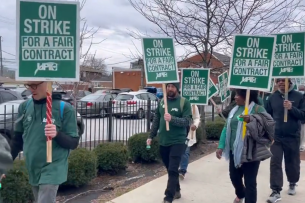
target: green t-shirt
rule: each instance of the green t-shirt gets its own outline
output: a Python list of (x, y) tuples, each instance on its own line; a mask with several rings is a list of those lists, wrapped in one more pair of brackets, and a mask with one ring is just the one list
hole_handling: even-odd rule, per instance
[[(29, 181), (31, 185), (36, 186), (42, 184), (50, 184), (59, 185), (67, 180), (68, 166), (68, 158), (70, 150), (62, 148), (53, 138), (52, 143), (52, 163), (46, 163), (46, 138), (44, 130), (46, 123), (46, 103), (35, 104), (31, 100), (26, 108), (27, 100), (19, 106), (18, 117), (20, 117), (25, 113), (23, 119), (16, 123), (15, 131), (18, 132), (23, 133), (23, 150), (27, 168), (29, 175)], [(78, 138), (76, 117), (74, 108), (70, 104), (66, 103), (65, 105), (62, 120), (60, 113), (60, 100), (53, 100), (52, 105), (52, 114), (53, 122), (56, 126), (57, 130), (67, 135)]]
[[(165, 102), (161, 101), (158, 106), (156, 110), (156, 111), (159, 115), (160, 119), (159, 124), (159, 130), (158, 134), (159, 138), (159, 142), (161, 146), (169, 146), (175, 144), (182, 144), (186, 142), (187, 135), (186, 128), (187, 127), (183, 127), (179, 126), (175, 123), (174, 125), (173, 121), (169, 121), (169, 131), (166, 130), (166, 123), (164, 119), (165, 110), (164, 107), (164, 103)], [(181, 112), (181, 108), (180, 103), (181, 98), (180, 96), (172, 100), (167, 99), (168, 109), (168, 113), (175, 117), (179, 118), (188, 117), (192, 118), (192, 111), (190, 103), (186, 98)]]
[[(237, 111), (235, 113), (231, 119), (230, 128), (231, 128), (230, 145), (230, 149), (233, 150), (234, 143), (236, 138), (236, 134), (238, 125), (238, 118), (243, 112), (245, 108), (245, 106), (239, 106)], [(255, 112), (255, 108), (257, 108), (257, 112), (255, 113), (260, 113), (265, 112), (265, 110), (262, 106), (256, 107), (257, 105), (256, 103), (252, 109), (251, 113), (249, 114), (254, 114)]]

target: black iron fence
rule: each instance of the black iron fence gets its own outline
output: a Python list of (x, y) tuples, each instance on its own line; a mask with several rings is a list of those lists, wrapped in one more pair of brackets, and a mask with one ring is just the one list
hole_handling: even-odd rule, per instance
[[(157, 109), (158, 101), (152, 101), (149, 100), (145, 101), (120, 101), (98, 102), (89, 102), (91, 101), (84, 102), (78, 101), (74, 106), (76, 111), (78, 128), (79, 132), (83, 132), (80, 139), (80, 147), (84, 147), (88, 149), (92, 149), (100, 143), (107, 142), (127, 142), (130, 137), (135, 134), (150, 131), (151, 123), (156, 107)], [(0, 133), (9, 138), (13, 137), (14, 125), (18, 118), (18, 108), (22, 101), (12, 101), (11, 103), (4, 105), (0, 105)], [(208, 120), (213, 119), (214, 115), (213, 107), (209, 106), (206, 106), (206, 115)]]

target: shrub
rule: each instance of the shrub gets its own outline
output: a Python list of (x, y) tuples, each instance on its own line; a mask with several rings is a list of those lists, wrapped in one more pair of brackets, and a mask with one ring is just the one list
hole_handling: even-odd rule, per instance
[(221, 133), (225, 124), (225, 122), (223, 121), (215, 121), (213, 122), (207, 122), (206, 125), (206, 129), (207, 139), (214, 140), (219, 140)]
[(140, 133), (132, 136), (128, 139), (128, 148), (129, 154), (131, 157), (133, 161), (141, 161), (139, 160), (150, 162), (154, 161), (158, 158), (160, 154), (159, 151), (159, 147), (158, 138), (154, 138), (152, 141), (150, 150), (146, 148), (146, 141), (148, 137), (149, 133)]
[(94, 150), (94, 151), (97, 156), (97, 162), (99, 171), (113, 172), (116, 173), (120, 170), (125, 169), (128, 161), (128, 157), (127, 148), (123, 143), (105, 143), (98, 145)]
[(14, 163), (13, 168), (6, 173), (6, 178), (2, 179), (2, 187), (0, 191), (3, 202), (8, 203), (30, 203), (34, 201), (34, 197), (32, 192), (32, 188), (29, 182), (28, 174), (25, 166), (25, 162), (22, 160), (15, 160)]
[(97, 173), (97, 158), (94, 152), (88, 150), (83, 148), (79, 148), (77, 149), (72, 151), (69, 158), (69, 165), (67, 181), (63, 185), (79, 187), (80, 186), (88, 184), (92, 179), (96, 177)]

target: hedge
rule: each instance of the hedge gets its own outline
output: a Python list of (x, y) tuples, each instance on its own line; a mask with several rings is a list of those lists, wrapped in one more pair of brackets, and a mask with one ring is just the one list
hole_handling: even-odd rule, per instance
[(69, 158), (69, 164), (67, 181), (62, 185), (78, 187), (82, 186), (87, 184), (93, 179), (97, 176), (97, 158), (94, 152), (88, 150), (83, 148), (79, 148), (77, 149), (72, 151)]
[(150, 150), (146, 148), (146, 141), (148, 137), (149, 133), (140, 133), (132, 136), (128, 139), (128, 148), (129, 154), (132, 160), (136, 162), (137, 161), (144, 161), (149, 162), (156, 161), (160, 154), (159, 151), (159, 145), (158, 138), (154, 138), (152, 141)]
[(2, 179), (2, 187), (0, 191), (2, 199), (4, 203), (31, 203), (34, 201), (34, 197), (32, 192), (32, 188), (29, 182), (28, 174), (25, 166), (25, 162), (22, 160), (16, 160), (15, 162), (14, 160), (13, 168), (6, 173), (6, 178)]
[(94, 151), (97, 157), (97, 167), (100, 172), (105, 172), (116, 173), (122, 169), (126, 169), (128, 160), (128, 154), (127, 147), (122, 143), (105, 143), (98, 145), (94, 150)]
[(221, 133), (225, 124), (225, 122), (223, 121), (213, 121), (215, 122), (210, 121), (206, 123), (206, 131), (207, 139), (212, 140), (219, 140), (220, 138)]

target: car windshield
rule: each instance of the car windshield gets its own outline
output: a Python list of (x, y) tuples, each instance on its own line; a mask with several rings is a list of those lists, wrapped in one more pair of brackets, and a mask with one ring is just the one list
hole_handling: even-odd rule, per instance
[(89, 94), (91, 95), (88, 95), (86, 96), (81, 99), (80, 100), (80, 101), (84, 101), (93, 100), (101, 99), (106, 95)]
[(134, 95), (124, 94), (119, 94), (115, 99), (115, 100), (122, 101), (132, 100), (134, 97)]

